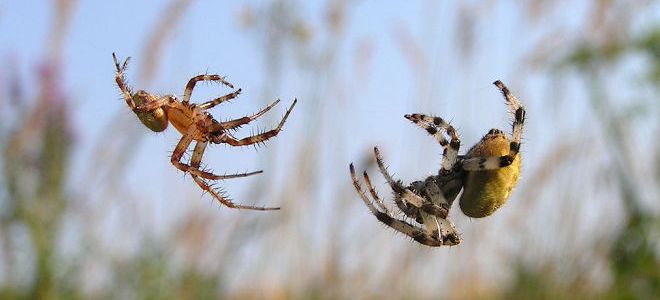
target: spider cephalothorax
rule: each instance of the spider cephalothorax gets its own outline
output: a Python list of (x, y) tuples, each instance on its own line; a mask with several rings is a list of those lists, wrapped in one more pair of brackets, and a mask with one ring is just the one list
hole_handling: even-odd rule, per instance
[[(190, 79), (185, 88), (183, 100), (179, 101), (175, 95), (156, 96), (143, 90), (132, 93), (126, 82), (124, 75), (128, 61), (128, 57), (121, 66), (113, 52), (113, 57), (117, 73), (115, 79), (125, 101), (144, 125), (153, 131), (158, 132), (165, 130), (170, 123), (183, 135), (173, 152), (171, 159), (171, 163), (180, 170), (190, 174), (193, 179), (203, 190), (208, 192), (224, 205), (231, 208), (259, 210), (275, 210), (279, 208), (234, 204), (230, 199), (214, 189), (207, 181), (244, 177), (261, 173), (263, 171), (224, 175), (216, 175), (206, 170), (200, 169), (201, 159), (208, 143), (218, 144), (225, 143), (234, 146), (242, 146), (262, 143), (278, 134), (297, 101), (293, 102), (276, 128), (259, 134), (241, 139), (235, 138), (230, 132), (254, 120), (264, 114), (279, 103), (279, 99), (253, 115), (223, 122), (216, 121), (207, 110), (221, 103), (235, 98), (240, 94), (241, 89), (207, 102), (196, 104), (189, 103), (192, 92), (197, 82), (202, 81), (212, 81), (221, 83), (233, 89), (233, 85), (219, 75), (199, 75)], [(182, 157), (193, 141), (196, 142), (189, 165), (181, 162)]]
[[(504, 204), (518, 181), (521, 165), (520, 146), (525, 115), (525, 110), (519, 101), (500, 80), (493, 83), (501, 90), (513, 119), (512, 137), (508, 137), (502, 130), (492, 129), (464, 155), (458, 155), (460, 142), (457, 131), (448, 123), (439, 117), (420, 114), (412, 114), (403, 116), (419, 126), (436, 139), (443, 149), (443, 159), (438, 175), (429, 176), (423, 181), (416, 181), (406, 187), (400, 180), (395, 180), (388, 172), (378, 148), (373, 148), (379, 169), (394, 192), (394, 201), (404, 215), (423, 225), (423, 227), (395, 218), (376, 193), (366, 172), (362, 174), (374, 202), (369, 199), (360, 184), (353, 165), (349, 166), (353, 184), (363, 201), (378, 220), (398, 231), (410, 236), (417, 242), (430, 246), (457, 245), (461, 240), (453, 224), (448, 218), (448, 212), (459, 193), (463, 189), (459, 202), (462, 211), (469, 217), (479, 218), (488, 216)], [(449, 136), (450, 140), (445, 139), (445, 133)]]

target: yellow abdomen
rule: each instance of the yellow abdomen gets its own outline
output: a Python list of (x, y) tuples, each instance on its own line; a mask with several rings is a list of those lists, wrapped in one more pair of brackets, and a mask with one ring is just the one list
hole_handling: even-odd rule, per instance
[[(466, 172), (464, 180), (464, 190), (459, 202), (461, 209), (465, 215), (475, 218), (479, 218), (489, 216), (506, 202), (517, 182), (519, 178), (521, 167), (521, 155), (517, 154), (512, 164), (506, 167), (495, 170), (483, 171), (474, 171)], [(479, 157), (500, 156), (508, 154), (510, 142), (508, 138), (502, 134), (487, 135), (467, 153), (466, 158)]]

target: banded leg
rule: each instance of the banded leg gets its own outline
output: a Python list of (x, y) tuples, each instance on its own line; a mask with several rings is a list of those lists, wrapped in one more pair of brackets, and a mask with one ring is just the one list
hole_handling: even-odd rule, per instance
[(293, 101), (293, 102), (276, 128), (253, 136), (251, 136), (238, 140), (234, 138), (229, 135), (225, 135), (223, 142), (225, 142), (233, 146), (241, 146), (250, 145), (258, 143), (263, 142), (271, 138), (276, 136), (280, 132), (290, 113), (296, 104), (297, 103), (297, 99)]
[(355, 172), (355, 170), (353, 165), (352, 163), (349, 165), (349, 169), (351, 176), (353, 184), (360, 197), (365, 204), (372, 213), (372, 214), (376, 215), (381, 212), (374, 206), (372, 202), (367, 196), (365, 192), (363, 191)]
[(222, 96), (210, 101), (200, 104), (199, 107), (204, 110), (206, 110), (212, 108), (217, 105), (235, 98), (241, 93), (242, 89), (239, 88), (238, 90), (229, 94)]
[(506, 103), (513, 120), (512, 127), (512, 134), (511, 151), (510, 155), (515, 156), (519, 150), (522, 137), (522, 133), (525, 117), (526, 112), (524, 108), (521, 103), (500, 80), (496, 80), (493, 84), (497, 86), (503, 94)]
[[(448, 210), (421, 197), (402, 185), (399, 181), (395, 181), (388, 172), (379, 150), (376, 146), (374, 150), (377, 163), (381, 172), (386, 179), (388, 183), (398, 197), (395, 198), (399, 207), (405, 206), (406, 202), (400, 205), (398, 201), (404, 200), (408, 203), (418, 208), (427, 213), (441, 218), (446, 219), (448, 214)], [(401, 199), (397, 200), (399, 196)]]
[(199, 160), (201, 163), (201, 159), (206, 146), (206, 142), (197, 142), (191, 161), (191, 166), (181, 162), (181, 158), (189, 146), (193, 139), (191, 135), (184, 135), (176, 146), (171, 158), (171, 163), (178, 169), (189, 174), (211, 180), (221, 180), (241, 177), (245, 177), (258, 174), (264, 172), (261, 170), (247, 173), (224, 175), (216, 175), (212, 173), (200, 170), (196, 167), (192, 166), (192, 161)]
[(128, 106), (133, 110), (135, 109), (135, 104), (133, 103), (131, 91), (124, 77), (124, 72), (131, 57), (126, 58), (121, 66), (114, 52), (112, 54), (117, 73), (115, 79), (117, 84), (121, 91), (123, 97)]
[(495, 85), (501, 90), (513, 119), (512, 130), (512, 139), (510, 142), (510, 147), (509, 154), (501, 156), (485, 157), (477, 157), (466, 159), (463, 163), (463, 169), (468, 171), (493, 170), (505, 167), (511, 165), (519, 153), (522, 135), (522, 131), (524, 123), (526, 111), (520, 102), (509, 90), (502, 82), (498, 80), (493, 83)]
[(222, 122), (215, 124), (211, 125), (210, 132), (215, 132), (223, 130), (237, 128), (243, 125), (245, 125), (258, 118), (267, 112), (281, 101), (278, 99), (272, 103), (265, 108), (251, 116), (246, 116), (238, 119)]
[[(451, 170), (458, 160), (458, 153), (460, 146), (460, 140), (457, 131), (447, 122), (440, 117), (434, 116), (429, 116), (422, 114), (408, 114), (403, 116), (423, 129), (437, 140), (444, 150), (442, 164), (442, 170), (447, 171)], [(452, 138), (450, 142), (442, 135), (443, 130)]]
[[(210, 194), (224, 205), (231, 208), (245, 209), (256, 210), (277, 210), (280, 208), (272, 208), (251, 206), (239, 205), (234, 204), (232, 201), (217, 191), (204, 180), (198, 177), (197, 175), (191, 174), (191, 176), (201, 189), (210, 193)], [(199, 169), (202, 157), (207, 144), (206, 142), (197, 142), (196, 146), (195, 146), (191, 160), (191, 167), (194, 169)], [(249, 175), (243, 176), (236, 176), (239, 177), (244, 177)]]
[[(380, 198), (377, 194), (377, 193), (372, 184), (367, 172), (365, 170), (363, 173), (363, 177), (371, 195), (374, 198), (375, 202), (382, 211), (389, 215), (389, 211)], [(352, 163), (351, 166), (352, 168)]]
[(190, 79), (185, 88), (184, 93), (182, 104), (187, 104), (191, 98), (192, 92), (197, 82), (202, 81), (216, 81), (221, 83), (233, 89), (235, 87), (231, 83), (227, 82), (222, 76), (216, 74), (212, 75), (199, 75), (194, 77)]
[[(371, 212), (379, 221), (393, 229), (406, 235), (418, 242), (425, 245), (435, 247), (446, 245), (448, 246), (457, 245), (460, 243), (460, 239), (453, 226), (448, 220), (443, 220), (442, 226), (438, 225), (441, 229), (437, 235), (430, 234), (420, 227), (411, 224), (405, 221), (396, 219), (390, 216), (388, 212), (379, 211), (367, 197), (365, 192), (363, 191), (357, 178), (353, 164), (349, 164), (349, 168), (353, 184), (361, 198)], [(364, 178), (369, 186), (368, 175)], [(377, 198), (377, 203), (381, 199)], [(371, 194), (374, 196), (375, 192)]]

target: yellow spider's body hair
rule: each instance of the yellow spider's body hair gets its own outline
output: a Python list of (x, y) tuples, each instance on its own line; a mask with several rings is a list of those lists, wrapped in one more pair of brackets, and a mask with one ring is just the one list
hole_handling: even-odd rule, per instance
[[(466, 173), (464, 181), (464, 190), (459, 202), (461, 209), (465, 215), (475, 218), (485, 217), (490, 215), (500, 207), (505, 204), (519, 178), (521, 169), (521, 156), (519, 152), (515, 157), (513, 161), (509, 166), (494, 170), (470, 171)], [(466, 158), (479, 157), (490, 157), (506, 155), (510, 152), (510, 141), (505, 134), (498, 130), (492, 131), (482, 138), (482, 140), (470, 149), (466, 155)]]

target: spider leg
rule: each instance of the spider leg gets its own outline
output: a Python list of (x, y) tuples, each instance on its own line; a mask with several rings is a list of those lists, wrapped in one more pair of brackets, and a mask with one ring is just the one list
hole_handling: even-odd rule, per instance
[(128, 62), (130, 59), (130, 57), (126, 58), (121, 66), (114, 52), (112, 54), (117, 73), (115, 79), (116, 82), (121, 91), (123, 97), (128, 106), (133, 110), (135, 109), (135, 105), (132, 100), (131, 91), (124, 77), (124, 71), (126, 70)]
[(524, 108), (520, 102), (501, 81), (497, 80), (493, 84), (497, 86), (501, 91), (505, 99), (506, 103), (513, 118), (512, 131), (512, 139), (509, 146), (509, 154), (501, 156), (485, 157), (475, 157), (464, 160), (462, 164), (463, 169), (468, 171), (489, 170), (493, 170), (509, 166), (515, 159), (519, 153), (522, 135), (522, 131), (526, 112)]
[[(411, 218), (417, 218), (419, 214), (419, 208), (424, 201), (423, 199), (414, 198), (408, 201), (404, 201), (403, 193), (406, 191), (410, 192), (412, 195), (416, 196), (415, 194), (406, 189), (400, 181), (393, 179), (389, 173), (388, 173), (380, 155), (378, 151), (375, 157), (379, 163), (379, 167), (381, 172), (384, 176), (395, 193), (394, 201), (398, 208), (407, 216)], [(365, 170), (365, 179), (370, 186), (370, 181), (368, 180), (368, 176)], [(420, 205), (412, 204), (414, 202)], [(377, 146), (374, 150), (377, 151)], [(402, 192), (396, 192), (398, 191), (404, 191)]]
[(293, 102), (276, 128), (253, 136), (251, 136), (238, 140), (234, 138), (229, 135), (224, 136), (223, 142), (227, 143), (233, 146), (239, 146), (250, 145), (262, 142), (276, 136), (281, 130), (290, 113), (296, 104), (297, 103), (297, 99), (293, 101)]
[(510, 145), (511, 156), (515, 156), (519, 150), (522, 137), (522, 131), (526, 112), (524, 108), (520, 102), (501, 81), (497, 80), (493, 84), (499, 88), (503, 95), (510, 112), (512, 115), (513, 122), (512, 127), (512, 141)]
[(255, 210), (265, 211), (272, 210), (280, 210), (280, 207), (265, 207), (246, 205), (241, 205), (233, 203), (231, 200), (217, 191), (206, 182), (202, 179), (196, 176), (192, 176), (194, 180), (198, 185), (203, 190), (209, 193), (224, 205), (230, 208), (238, 209)]
[(365, 170), (363, 173), (363, 177), (368, 188), (370, 193), (374, 199), (379, 208), (387, 214), (389, 215), (390, 213), (389, 211), (382, 201), (378, 195), (371, 182), (367, 172)]
[(211, 125), (209, 132), (215, 132), (228, 129), (236, 128), (249, 123), (254, 120), (261, 116), (267, 112), (281, 101), (278, 99), (272, 103), (265, 108), (251, 116), (246, 116), (241, 118), (223, 122)]
[[(224, 205), (231, 208), (245, 209), (256, 210), (279, 210), (279, 208), (274, 208), (262, 207), (239, 205), (235, 204), (230, 200), (226, 197), (222, 195), (212, 187), (204, 180), (200, 178), (196, 175), (191, 173), (191, 176), (201, 189), (210, 193), (210, 194)], [(191, 160), (191, 167), (196, 170), (199, 169), (204, 150), (206, 149), (207, 142), (197, 142), (195, 146)], [(243, 176), (235, 176), (238, 177), (244, 177), (249, 175)], [(254, 174), (262, 172), (260, 171), (258, 172), (254, 172)]]
[(139, 105), (134, 107), (132, 111), (139, 112), (148, 112), (167, 105), (175, 101), (176, 101), (176, 97), (172, 95), (167, 95), (161, 97), (154, 101), (148, 101)]
[(481, 157), (475, 157), (464, 160), (462, 164), (462, 168), (467, 171), (495, 170), (506, 167), (512, 164), (515, 159), (518, 152), (517, 149), (514, 154), (513, 148), (509, 154), (501, 156)]
[(213, 100), (203, 103), (198, 106), (199, 107), (204, 110), (206, 110), (212, 108), (217, 105), (229, 100), (236, 98), (241, 92), (242, 91), (240, 88), (234, 92), (231, 93), (217, 98)]
[[(429, 116), (422, 114), (408, 114), (403, 116), (423, 129), (437, 140), (444, 150), (442, 165), (442, 170), (448, 171), (451, 170), (458, 160), (458, 153), (460, 146), (460, 140), (457, 131), (447, 122), (440, 117), (434, 116)], [(450, 143), (442, 134), (443, 130), (451, 137)]]
[(374, 206), (372, 202), (367, 196), (365, 192), (363, 191), (355, 172), (355, 170), (353, 165), (352, 162), (349, 166), (349, 168), (353, 184), (360, 197), (371, 212), (375, 215), (376, 215), (381, 212)]
[(243, 173), (226, 175), (218, 175), (205, 171), (199, 170), (199, 163), (200, 163), (207, 144), (207, 142), (197, 142), (196, 146), (195, 146), (191, 160), (191, 165), (186, 164), (181, 162), (181, 158), (189, 146), (193, 139), (192, 135), (184, 135), (176, 146), (171, 158), (171, 163), (178, 169), (189, 174), (211, 180), (221, 180), (241, 177), (245, 177), (262, 173), (262, 170), (247, 173)]
[[(377, 163), (381, 172), (397, 196), (394, 201), (399, 197), (414, 206), (430, 214), (441, 218), (446, 219), (448, 214), (448, 210), (421, 197), (402, 185), (399, 181), (395, 181), (388, 172), (379, 150), (376, 146), (374, 150)], [(398, 202), (397, 201), (397, 206), (401, 207)]]
[[(401, 220), (396, 219), (390, 216), (388, 212), (379, 211), (367, 197), (360, 184), (355, 172), (353, 164), (349, 164), (349, 168), (353, 184), (361, 198), (371, 212), (379, 221), (395, 230), (404, 234), (410, 237), (416, 241), (424, 245), (436, 247), (446, 245), (456, 245), (460, 243), (460, 239), (454, 229), (452, 224), (447, 220), (443, 220), (450, 230), (447, 230), (438, 232), (440, 239), (437, 234), (435, 236), (428, 233), (422, 228)], [(367, 176), (365, 179), (368, 185), (371, 186)]]
[(235, 87), (227, 81), (220, 75), (215, 74), (213, 75), (199, 75), (194, 77), (190, 79), (185, 88), (184, 93), (182, 104), (187, 104), (191, 98), (192, 92), (197, 82), (202, 81), (216, 81), (221, 83), (233, 89)]

